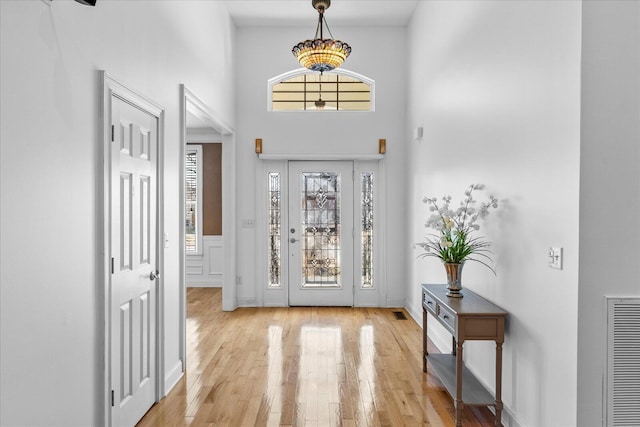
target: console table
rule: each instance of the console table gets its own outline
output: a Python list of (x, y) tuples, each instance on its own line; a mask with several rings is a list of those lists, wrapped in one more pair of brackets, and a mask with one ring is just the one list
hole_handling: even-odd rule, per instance
[[(423, 284), (422, 289), (423, 323), (423, 371), (427, 372), (427, 361), (454, 400), (456, 426), (462, 426), (462, 411), (465, 405), (478, 406), (495, 406), (495, 426), (502, 426), (501, 417), (503, 406), (501, 398), (502, 366), (502, 347), (504, 340), (505, 319), (508, 313), (502, 309), (467, 289), (463, 289), (463, 298), (446, 297), (447, 285), (435, 284)], [(491, 394), (463, 364), (463, 345), (466, 340), (491, 340), (496, 342), (496, 366), (495, 399)], [(440, 324), (452, 334), (452, 354), (428, 354), (427, 347), (427, 313), (431, 313)]]

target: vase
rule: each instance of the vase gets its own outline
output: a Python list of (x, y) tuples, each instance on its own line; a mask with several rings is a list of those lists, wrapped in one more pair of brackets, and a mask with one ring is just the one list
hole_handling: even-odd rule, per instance
[(461, 276), (464, 263), (457, 263), (445, 262), (444, 265), (446, 271), (447, 279), (447, 285), (448, 291), (446, 294), (447, 296), (455, 298), (462, 298), (463, 296), (461, 292), (462, 287), (461, 280)]

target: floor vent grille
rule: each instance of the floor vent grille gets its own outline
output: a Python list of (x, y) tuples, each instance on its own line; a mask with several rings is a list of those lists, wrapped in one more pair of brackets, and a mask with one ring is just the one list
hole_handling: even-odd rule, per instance
[(403, 311), (394, 311), (391, 313), (393, 313), (397, 321), (398, 320), (407, 320), (407, 318)]
[(615, 427), (630, 426), (640, 426), (640, 298), (607, 298), (607, 393), (606, 400), (607, 426)]

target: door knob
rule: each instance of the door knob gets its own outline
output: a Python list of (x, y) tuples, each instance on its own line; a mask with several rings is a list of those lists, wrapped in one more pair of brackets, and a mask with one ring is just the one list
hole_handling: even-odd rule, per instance
[(160, 273), (156, 271), (152, 271), (150, 274), (149, 278), (152, 282), (160, 277)]
[(298, 239), (292, 238), (290, 239), (290, 243), (294, 243), (298, 241)]

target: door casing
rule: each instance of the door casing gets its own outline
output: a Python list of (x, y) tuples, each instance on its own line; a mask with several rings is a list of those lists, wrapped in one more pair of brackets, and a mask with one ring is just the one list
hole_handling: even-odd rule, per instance
[[(288, 272), (289, 245), (288, 240), (288, 195), (288, 161), (353, 161), (356, 180), (355, 187), (357, 192), (359, 175), (365, 172), (373, 172), (375, 176), (374, 231), (375, 235), (374, 244), (374, 287), (369, 289), (359, 288), (357, 279), (354, 284), (354, 307), (387, 307), (386, 260), (385, 251), (386, 229), (385, 225), (386, 207), (385, 199), (386, 189), (386, 173), (383, 155), (354, 154), (350, 155), (294, 154), (283, 153), (275, 155), (259, 155), (260, 165), (257, 171), (255, 180), (256, 196), (256, 248), (256, 273), (255, 277), (256, 289), (256, 300), (250, 302), (256, 306), (275, 307), (288, 306), (288, 279), (283, 281), (282, 286), (272, 288), (268, 287), (268, 259), (267, 255), (268, 219), (268, 174), (272, 171), (281, 175), (283, 193), (281, 203), (284, 208), (282, 214), (281, 271)], [(354, 200), (354, 218), (359, 216), (359, 200)], [(359, 241), (356, 237), (354, 256), (358, 256)], [(356, 276), (359, 264), (353, 269)], [(357, 220), (354, 225), (357, 229)]]
[[(98, 211), (102, 213), (102, 233), (98, 241), (98, 258), (97, 265), (102, 265), (102, 274), (98, 283), (102, 285), (102, 292), (98, 292), (100, 302), (98, 308), (102, 321), (98, 326), (102, 340), (104, 368), (102, 393), (98, 393), (98, 407), (103, 409), (102, 421), (104, 425), (111, 426), (111, 345), (110, 341), (111, 331), (111, 260), (113, 253), (111, 246), (111, 138), (111, 128), (112, 118), (111, 113), (112, 97), (117, 97), (156, 117), (158, 125), (157, 170), (157, 225), (156, 229), (157, 249), (157, 271), (164, 272), (164, 254), (161, 236), (164, 234), (164, 205), (163, 201), (164, 151), (164, 108), (113, 79), (104, 71), (99, 71), (99, 80), (102, 86), (102, 164), (103, 168), (102, 185), (97, 187), (102, 197), (98, 199), (102, 205)], [(165, 394), (164, 385), (164, 322), (164, 281), (161, 275), (157, 285), (156, 310), (156, 373), (156, 402)]]
[[(195, 115), (201, 120), (222, 135), (222, 198), (223, 202), (222, 217), (222, 231), (224, 243), (224, 250), (222, 298), (222, 307), (224, 311), (232, 311), (237, 307), (236, 292), (236, 185), (235, 173), (236, 167), (235, 129), (214, 113), (205, 102), (187, 88), (184, 84), (180, 84), (180, 124), (181, 128), (180, 139), (180, 159), (184, 159), (187, 141), (187, 111)], [(182, 372), (186, 367), (186, 252), (184, 247), (185, 235), (185, 191), (184, 187), (185, 175), (185, 168), (184, 161), (180, 161), (180, 184), (179, 188), (180, 208), (180, 226), (178, 240), (180, 257), (179, 266), (180, 287), (179, 291), (180, 307), (180, 335), (179, 339), (180, 345), (179, 356), (182, 363)], [(169, 388), (177, 381), (178, 377), (169, 379)]]

